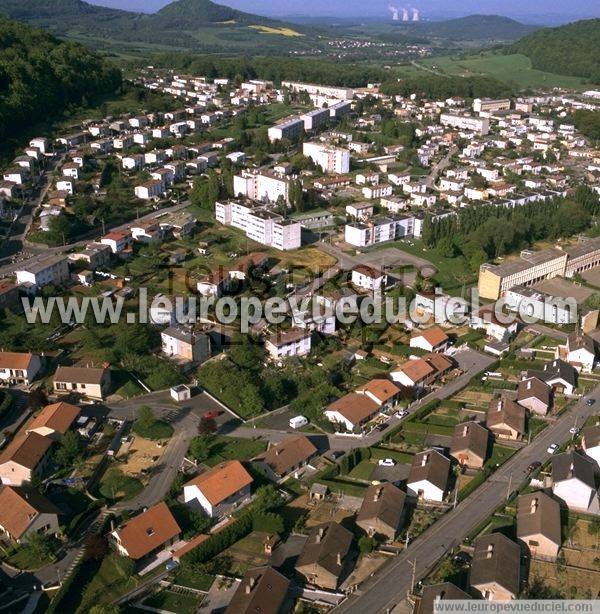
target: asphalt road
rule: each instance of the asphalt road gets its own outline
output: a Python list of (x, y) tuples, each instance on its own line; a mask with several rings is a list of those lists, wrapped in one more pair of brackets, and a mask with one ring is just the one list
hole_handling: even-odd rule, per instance
[[(587, 407), (583, 398), (576, 406), (562, 416), (558, 421), (547, 428), (530, 444), (517, 453), (471, 495), (439, 520), (413, 542), (407, 550), (384, 566), (379, 573), (362, 585), (361, 589), (335, 610), (340, 613), (355, 614), (389, 612), (405, 597), (410, 589), (413, 570), (417, 581), (425, 577), (444, 555), (462, 542), (464, 538), (494, 512), (506, 499), (509, 491), (514, 491), (527, 481), (527, 467), (534, 461), (546, 461), (550, 456), (546, 450), (551, 443), (563, 444), (573, 437), (568, 430), (576, 423), (582, 425), (587, 418), (598, 413), (598, 406)], [(600, 395), (600, 385), (589, 396), (598, 399)]]

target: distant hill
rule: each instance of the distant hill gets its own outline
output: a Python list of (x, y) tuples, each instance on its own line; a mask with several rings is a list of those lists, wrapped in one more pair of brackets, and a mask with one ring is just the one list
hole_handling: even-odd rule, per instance
[(309, 29), (240, 11), (206, 0), (176, 0), (152, 15), (95, 6), (81, 0), (0, 0), (0, 14), (49, 30), (55, 35), (90, 42), (98, 40), (104, 48), (120, 47), (124, 44), (141, 43), (148, 45), (207, 52), (220, 52), (251, 49), (262, 52), (281, 51), (282, 46), (296, 48), (305, 44), (303, 39), (312, 33)]
[(507, 17), (495, 15), (472, 15), (460, 18), (437, 22), (407, 22), (398, 22), (398, 27), (411, 33), (429, 37), (458, 41), (476, 40), (493, 41), (507, 41), (516, 40), (540, 28), (536, 26), (523, 24)]
[(510, 52), (523, 54), (530, 58), (534, 68), (559, 74), (589, 78), (596, 83), (600, 83), (600, 19), (580, 21), (556, 28), (539, 30), (525, 37), (511, 46)]

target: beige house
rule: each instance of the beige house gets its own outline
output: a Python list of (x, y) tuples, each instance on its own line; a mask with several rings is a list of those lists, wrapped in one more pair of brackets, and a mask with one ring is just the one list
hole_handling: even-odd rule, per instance
[(59, 367), (56, 372), (53, 379), (53, 384), (55, 393), (60, 395), (77, 394), (92, 400), (104, 400), (110, 390), (111, 380), (110, 370), (106, 368), (70, 367)]
[(264, 474), (270, 479), (274, 481), (278, 481), (288, 475), (301, 469), (307, 465), (312, 458), (316, 457), (318, 453), (317, 449), (305, 435), (293, 435), (272, 446), (263, 454), (252, 460), (253, 464)]
[(79, 416), (80, 412), (79, 408), (70, 404), (61, 402), (46, 406), (40, 412), (27, 426), (27, 433), (35, 432), (40, 435), (52, 438), (58, 440), (68, 431)]
[(414, 614), (434, 614), (434, 605), (441, 600), (467, 600), (472, 599), (470, 595), (466, 593), (451, 582), (445, 582), (439, 584), (424, 586), (421, 597), (416, 600), (415, 605)]
[(478, 469), (482, 468), (487, 456), (489, 433), (487, 429), (476, 422), (470, 421), (456, 426), (454, 432), (450, 451), (450, 455), (462, 466), (473, 469)]
[(523, 437), (525, 433), (525, 424), (526, 412), (525, 408), (510, 399), (504, 398), (491, 399), (488, 409), (486, 420), (486, 426), (497, 438), (502, 439), (517, 440)]
[(517, 403), (532, 412), (539, 415), (547, 415), (551, 404), (551, 398), (552, 388), (547, 384), (538, 378), (533, 376), (520, 381), (518, 385), (517, 398)]
[(13, 486), (21, 486), (31, 481), (34, 476), (42, 475), (50, 463), (50, 449), (53, 443), (51, 438), (33, 432), (18, 435), (9, 443), (0, 456), (0, 478), (3, 484)]
[(162, 352), (167, 356), (187, 362), (202, 363), (210, 358), (211, 351), (210, 336), (203, 332), (197, 332), (189, 327), (181, 326), (172, 326), (161, 332), (161, 338)]
[(351, 557), (351, 546), (353, 539), (353, 534), (336, 522), (331, 521), (314, 527), (309, 531), (309, 535), (296, 563), (296, 571), (305, 578), (308, 584), (331, 590), (336, 590), (342, 577), (349, 568)]
[(561, 527), (560, 506), (559, 502), (543, 492), (539, 491), (519, 496), (518, 501), (517, 526), (517, 537), (525, 544), (532, 558), (539, 558), (552, 561), (556, 561), (561, 544)]
[(478, 537), (474, 543), (474, 551), (471, 568), (470, 585), (473, 593), (480, 595), (483, 599), (497, 601), (508, 601), (516, 598), (520, 590), (520, 561), (521, 551), (520, 546), (499, 532)]
[(0, 531), (10, 539), (18, 543), (26, 543), (30, 534), (37, 532), (48, 534), (54, 534), (58, 532), (59, 528), (58, 516), (60, 512), (52, 503), (33, 489), (25, 487), (16, 488), (11, 486), (5, 486), (0, 491)]
[(404, 520), (406, 494), (394, 485), (389, 483), (373, 484), (368, 488), (359, 511), (356, 522), (369, 536), (378, 535), (383, 535), (390, 541), (394, 540)]

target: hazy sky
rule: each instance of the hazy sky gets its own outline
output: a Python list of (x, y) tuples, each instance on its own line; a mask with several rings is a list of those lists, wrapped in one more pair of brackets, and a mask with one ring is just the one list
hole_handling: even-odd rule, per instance
[[(324, 15), (328, 16), (341, 15), (348, 17), (379, 16), (386, 18), (389, 13), (388, 5), (415, 7), (420, 9), (425, 17), (435, 18), (480, 13), (530, 17), (542, 23), (547, 15), (549, 23), (557, 14), (565, 18), (600, 17), (600, 0), (414, 0), (243, 0), (217, 0), (218, 3), (247, 11), (270, 16), (299, 15)], [(168, 0), (88, 0), (95, 4), (125, 9), (152, 12), (169, 3)]]

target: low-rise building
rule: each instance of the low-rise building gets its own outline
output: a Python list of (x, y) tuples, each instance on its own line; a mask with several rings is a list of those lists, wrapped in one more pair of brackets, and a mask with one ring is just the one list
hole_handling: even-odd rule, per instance
[(111, 539), (119, 554), (130, 558), (137, 562), (158, 553), (177, 543), (180, 537), (181, 529), (167, 506), (163, 501), (156, 505), (146, 510), (137, 516), (133, 517), (120, 527), (111, 533)]
[(80, 409), (73, 405), (62, 402), (46, 405), (27, 425), (26, 430), (27, 433), (34, 432), (40, 435), (52, 438), (53, 440), (58, 441), (69, 430), (70, 430), (80, 414)]
[(401, 490), (391, 483), (373, 484), (368, 488), (357, 516), (356, 523), (361, 528), (370, 536), (381, 535), (386, 537), (389, 541), (393, 541), (401, 528), (404, 519), (406, 494)]
[(236, 507), (250, 496), (250, 490), (253, 479), (238, 460), (232, 460), (223, 462), (199, 475), (184, 485), (184, 501), (200, 508), (210, 517), (220, 517)]
[(20, 544), (27, 543), (29, 536), (34, 533), (49, 534), (57, 534), (59, 530), (59, 518), (60, 510), (46, 498), (30, 487), (20, 487), (4, 486), (0, 491), (0, 532), (13, 541)]
[(594, 462), (587, 456), (574, 452), (560, 454), (552, 459), (552, 489), (555, 496), (562, 501), (571, 510), (586, 512), (592, 510), (598, 511), (598, 502), (594, 472)]
[(440, 327), (435, 326), (426, 330), (413, 333), (409, 343), (410, 347), (417, 348), (430, 352), (443, 352), (448, 348), (450, 341), (448, 337)]
[(474, 543), (474, 552), (471, 566), (470, 583), (471, 589), (483, 599), (497, 601), (505, 601), (516, 599), (520, 592), (520, 565), (521, 553), (520, 546), (501, 533), (493, 533), (477, 537)]
[(42, 288), (48, 285), (59, 285), (69, 280), (69, 272), (68, 261), (64, 256), (58, 255), (54, 255), (41, 259), (36, 262), (16, 271), (17, 284), (31, 284), (38, 288)]
[(249, 570), (245, 573), (230, 602), (223, 614), (280, 614), (288, 609), (285, 606), (288, 596), (290, 582), (287, 578), (271, 567), (260, 567)]
[(357, 265), (352, 271), (351, 278), (352, 284), (359, 288), (362, 288), (369, 291), (377, 292), (383, 290), (386, 284), (387, 275), (371, 267), (364, 265)]
[(40, 357), (36, 354), (16, 352), (0, 352), (0, 386), (5, 385), (9, 386), (22, 384), (26, 385), (30, 385), (40, 371), (42, 365)]
[(299, 329), (292, 329), (284, 331), (279, 331), (269, 334), (265, 339), (265, 349), (272, 360), (277, 360), (288, 357), (299, 356), (304, 356), (309, 354), (311, 350), (311, 344), (312, 334), (309, 330)]
[(307, 583), (314, 586), (335, 591), (344, 575), (349, 569), (351, 561), (351, 547), (353, 539), (353, 534), (336, 522), (331, 521), (311, 528), (304, 546), (297, 560), (295, 568), (298, 573), (305, 578)]
[(539, 415), (546, 415), (550, 409), (551, 403), (552, 388), (537, 377), (529, 377), (519, 382), (517, 392), (517, 403), (532, 412)]
[(310, 461), (318, 455), (318, 450), (305, 435), (294, 435), (284, 439), (279, 443), (271, 445), (266, 452), (253, 459), (253, 464), (264, 474), (273, 481), (278, 481), (291, 474), (297, 472), (307, 465)]
[(328, 405), (324, 412), (325, 417), (331, 422), (335, 424), (341, 425), (348, 431), (353, 431), (363, 426), (374, 418), (382, 410), (379, 404), (368, 396), (357, 392), (353, 392), (345, 395)]
[(473, 598), (451, 582), (445, 582), (443, 583), (423, 587), (422, 595), (416, 600), (414, 614), (435, 614), (435, 604), (442, 600), (469, 600)]
[(554, 392), (559, 392), (568, 395), (572, 395), (577, 385), (577, 372), (575, 368), (560, 359), (556, 359), (544, 364), (542, 371), (531, 370), (527, 372), (527, 377), (536, 377), (551, 387)]
[(111, 383), (111, 376), (110, 369), (106, 368), (76, 367), (69, 367), (59, 366), (53, 378), (53, 388), (55, 393), (59, 395), (78, 394), (88, 399), (95, 400), (104, 400), (110, 391)]
[(184, 361), (198, 363), (202, 363), (210, 358), (211, 352), (210, 336), (204, 332), (196, 332), (193, 328), (182, 326), (172, 326), (161, 332), (161, 336), (162, 352), (166, 355)]
[(17, 434), (13, 440), (7, 445), (0, 455), (0, 479), (3, 485), (20, 486), (31, 482), (34, 476), (43, 476), (50, 463), (50, 452), (53, 442), (51, 438), (33, 432)]
[(517, 506), (517, 536), (526, 546), (532, 558), (539, 558), (552, 561), (556, 561), (562, 541), (561, 536), (561, 526), (560, 503), (542, 491), (519, 495)]
[(586, 456), (593, 460), (596, 464), (597, 469), (600, 469), (600, 424), (586, 427), (582, 431), (583, 438), (582, 439), (582, 447), (585, 452)]
[(524, 407), (508, 398), (497, 398), (490, 401), (486, 417), (486, 426), (497, 438), (515, 440), (521, 439), (525, 433), (525, 427), (526, 411)]
[(487, 429), (475, 421), (471, 421), (460, 424), (455, 427), (451, 445), (450, 454), (462, 466), (472, 469), (481, 469), (483, 466), (487, 457), (487, 453), (489, 437), (489, 433)]
[(449, 459), (438, 451), (433, 449), (429, 449), (414, 455), (413, 460), (407, 481), (407, 493), (414, 497), (428, 501), (442, 502), (447, 492), (451, 464)]

